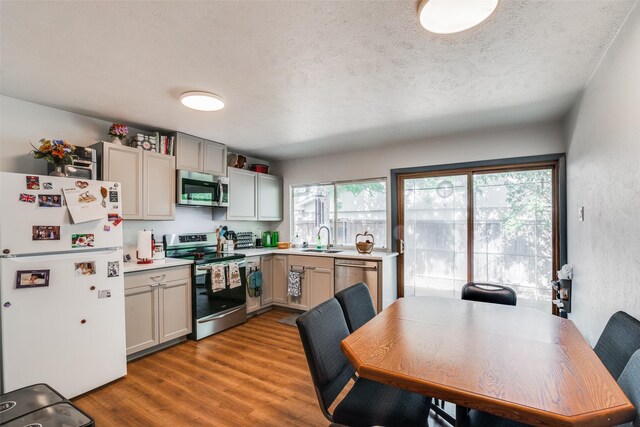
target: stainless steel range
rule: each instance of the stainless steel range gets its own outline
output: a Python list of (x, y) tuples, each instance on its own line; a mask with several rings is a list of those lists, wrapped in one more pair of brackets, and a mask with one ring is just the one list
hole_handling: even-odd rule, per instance
[[(198, 340), (234, 326), (246, 322), (246, 263), (244, 254), (223, 253), (219, 256), (216, 252), (216, 246), (217, 240), (214, 233), (194, 233), (190, 234), (171, 234), (163, 236), (167, 257), (193, 259), (195, 263), (192, 267), (192, 282), (193, 332), (187, 337), (191, 339)], [(239, 267), (240, 285), (231, 280), (231, 274), (235, 267), (235, 263)]]

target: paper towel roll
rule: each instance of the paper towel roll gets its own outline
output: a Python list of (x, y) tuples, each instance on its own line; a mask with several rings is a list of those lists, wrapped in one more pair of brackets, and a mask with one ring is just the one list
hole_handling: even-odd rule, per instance
[(138, 231), (137, 248), (137, 255), (138, 259), (152, 259), (152, 254), (151, 231)]

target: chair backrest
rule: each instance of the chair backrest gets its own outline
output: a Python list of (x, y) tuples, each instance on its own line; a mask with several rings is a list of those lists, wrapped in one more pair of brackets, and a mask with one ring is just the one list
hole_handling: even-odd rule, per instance
[(355, 371), (341, 350), (340, 343), (349, 333), (341, 307), (335, 298), (331, 298), (298, 317), (296, 321), (319, 403), (324, 415), (331, 421), (331, 416), (328, 411), (329, 408), (351, 378)]
[(515, 291), (509, 287), (500, 285), (469, 282), (463, 286), (461, 293), (462, 300), (468, 300), (491, 303), (516, 306), (517, 298)]
[(369, 289), (365, 283), (361, 282), (340, 291), (334, 295), (339, 303), (343, 311), (348, 328), (350, 332), (354, 332), (374, 317), (376, 313), (370, 293)]
[(610, 318), (594, 348), (594, 351), (613, 377), (617, 379), (636, 350), (640, 349), (640, 320), (637, 319), (622, 311), (619, 311)]
[(632, 425), (635, 427), (640, 427), (640, 350), (636, 350), (631, 357), (618, 379), (618, 384), (627, 396), (636, 409), (636, 417)]

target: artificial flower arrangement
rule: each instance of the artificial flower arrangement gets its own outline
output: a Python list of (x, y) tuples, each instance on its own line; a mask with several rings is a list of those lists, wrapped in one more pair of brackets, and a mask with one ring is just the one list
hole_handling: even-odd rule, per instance
[(128, 133), (128, 129), (126, 125), (117, 123), (113, 123), (109, 129), (109, 135), (120, 140), (121, 141), (126, 137)]
[(44, 138), (39, 141), (41, 147), (37, 148), (32, 144), (33, 150), (33, 154), (36, 159), (46, 159), (48, 163), (52, 163), (58, 166), (72, 163), (72, 153), (75, 148), (75, 146), (64, 140), (49, 140)]

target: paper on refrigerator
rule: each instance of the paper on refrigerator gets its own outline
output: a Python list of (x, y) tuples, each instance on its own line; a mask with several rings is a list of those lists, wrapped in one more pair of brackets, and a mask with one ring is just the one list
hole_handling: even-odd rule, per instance
[(106, 210), (100, 203), (98, 199), (98, 194), (95, 194), (95, 188), (76, 188), (72, 187), (62, 189), (71, 218), (71, 222), (75, 224), (80, 223), (103, 219), (106, 215)]

